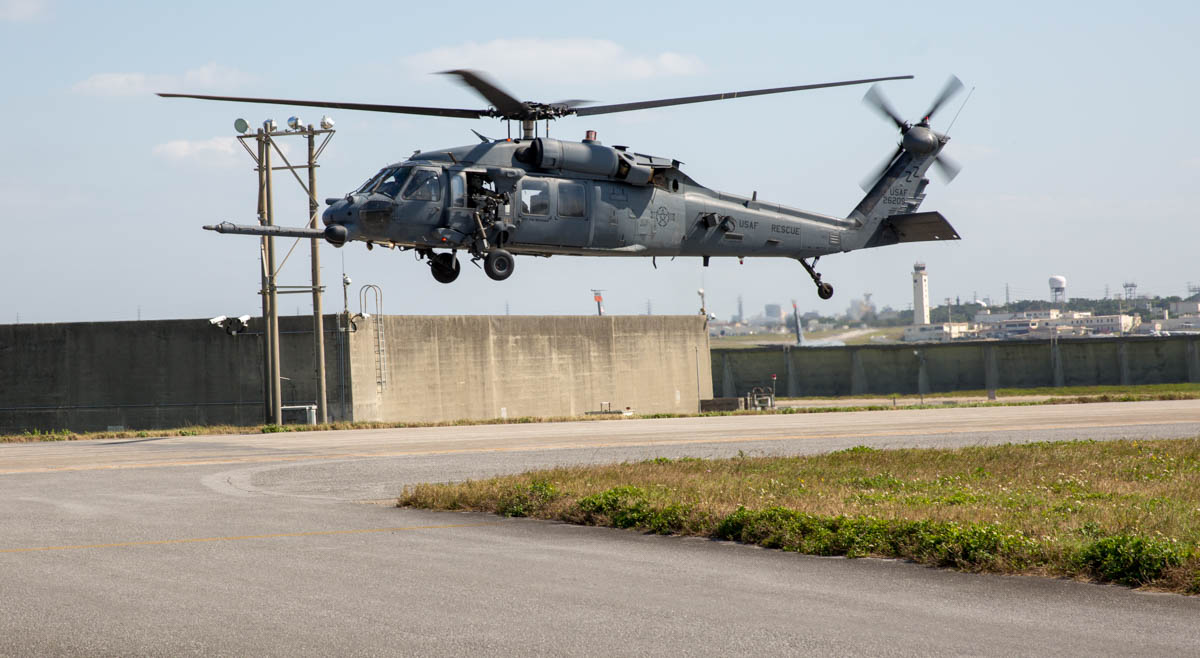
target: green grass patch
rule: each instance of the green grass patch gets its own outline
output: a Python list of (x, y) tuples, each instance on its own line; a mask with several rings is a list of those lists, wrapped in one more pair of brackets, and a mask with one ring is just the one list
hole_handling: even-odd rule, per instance
[(1200, 594), (1200, 438), (1156, 441), (1054, 442), (938, 450), (926, 449), (878, 450), (864, 445), (823, 455), (799, 457), (738, 457), (716, 460), (655, 458), (639, 462), (590, 467), (569, 467), (453, 484), (423, 484), (407, 488), (399, 505), (434, 509), (479, 511), (659, 533), (709, 537), (810, 554), (904, 558), (924, 564), (972, 571), (1053, 575)]
[[(495, 424), (522, 424), (548, 422), (616, 421), (627, 420), (741, 415), (826, 413), (868, 411), (886, 411), (947, 408), (942, 404), (932, 403), (923, 405), (841, 405), (802, 407), (781, 407), (771, 410), (752, 410), (694, 413), (663, 413), (624, 415), (594, 415), (551, 417), (522, 417), (487, 419), (468, 419), (439, 422), (338, 422), (315, 425), (273, 425), (238, 426), (232, 425), (190, 426), (178, 428), (78, 432), (67, 429), (29, 430), (18, 433), (0, 434), (0, 443), (187, 436), (272, 433), (341, 430), (490, 425)], [(960, 407), (1003, 406), (1021, 406), (1200, 399), (1200, 384), (1166, 384), (1137, 387), (1105, 387), (1050, 389), (1023, 389), (1031, 391), (1061, 391), (1063, 396), (1038, 401), (990, 402), (973, 402), (954, 405)], [(928, 395), (925, 397), (984, 395), (984, 392), (964, 392)], [(1091, 390), (1087, 395), (1072, 395), (1062, 391)], [(1114, 389), (1114, 392), (1095, 393), (1093, 389)], [(896, 396), (912, 398), (917, 396)]]
[[(1192, 399), (1200, 397), (1200, 383), (1169, 383), (1165, 384), (1074, 386), (1055, 387), (1001, 388), (996, 390), (997, 398), (1027, 396), (1048, 396), (1065, 398), (1097, 396), (1110, 396), (1115, 399), (1127, 396), (1143, 396), (1147, 399)], [(881, 397), (903, 399), (916, 399), (922, 397), (917, 394), (893, 394), (872, 394), (853, 396), (819, 396), (792, 398), (787, 399), (831, 400)], [(987, 390), (970, 390), (947, 391), (924, 394), (923, 398), (968, 397), (987, 397)], [(1159, 397), (1179, 394), (1184, 397)]]

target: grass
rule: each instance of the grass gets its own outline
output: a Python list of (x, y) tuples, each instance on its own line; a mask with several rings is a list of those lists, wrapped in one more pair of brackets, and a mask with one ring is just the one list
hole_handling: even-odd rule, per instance
[(1200, 438), (1182, 440), (1042, 443), (953, 449), (876, 450), (865, 446), (818, 456), (772, 458), (744, 456), (720, 460), (658, 458), (641, 462), (592, 467), (567, 467), (464, 483), (419, 485), (407, 488), (399, 505), (444, 510), (467, 510), (737, 541), (808, 554), (893, 557), (970, 571), (1050, 575), (1200, 594)]
[[(774, 410), (729, 412), (636, 414), (632, 416), (612, 415), (597, 415), (550, 417), (519, 417), (503, 419), (471, 419), (441, 422), (339, 422), (315, 425), (262, 425), (248, 426), (226, 425), (194, 426), (163, 429), (78, 432), (66, 429), (34, 430), (0, 435), (0, 443), (110, 439), (315, 431), (487, 425), (496, 424), (523, 424), (539, 422), (566, 422), (766, 414), (789, 414), (896, 410), (892, 405), (849, 404), (819, 407), (782, 407)], [(1027, 395), (1055, 395), (1049, 399), (1039, 401), (963, 403), (956, 406), (1027, 406), (1047, 404), (1074, 404), (1100, 402), (1123, 402), (1200, 399), (1200, 384), (1161, 384), (1140, 386), (1106, 386), (1022, 389), (1000, 389), (997, 397)], [(984, 391), (961, 391), (959, 392), (928, 394), (926, 398), (985, 396)], [(906, 410), (944, 408), (940, 403), (899, 407)], [(841, 398), (796, 398), (803, 399), (856, 400), (856, 396)], [(914, 399), (916, 395), (896, 395), (902, 399)]]
[[(1104, 395), (1113, 396), (1145, 396), (1149, 399), (1160, 399), (1151, 397), (1167, 394), (1185, 394), (1200, 398), (1200, 383), (1171, 383), (1167, 384), (1074, 386), (1054, 387), (1002, 388), (996, 390), (997, 397), (1048, 396), (1067, 398)], [(817, 396), (779, 399), (819, 399), (824, 400), (878, 398), (914, 399), (920, 397), (918, 394), (869, 394), (854, 396)], [(987, 391), (980, 389), (925, 393), (924, 398), (965, 397), (987, 397)], [(1169, 398), (1173, 399), (1192, 399), (1190, 398)]]

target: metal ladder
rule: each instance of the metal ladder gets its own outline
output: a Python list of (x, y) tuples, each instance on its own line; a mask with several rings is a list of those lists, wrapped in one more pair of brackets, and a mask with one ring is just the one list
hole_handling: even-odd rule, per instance
[(373, 292), (375, 311), (374, 320), (377, 385), (381, 391), (387, 388), (387, 348), (384, 319), (382, 311), (382, 290), (378, 285), (368, 284), (360, 287), (360, 315), (367, 318), (367, 291)]

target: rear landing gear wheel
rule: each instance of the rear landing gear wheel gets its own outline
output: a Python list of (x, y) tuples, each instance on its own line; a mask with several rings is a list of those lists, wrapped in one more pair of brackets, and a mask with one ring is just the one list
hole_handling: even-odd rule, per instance
[(511, 276), (514, 265), (513, 257), (511, 253), (502, 249), (494, 249), (487, 254), (484, 260), (484, 270), (488, 277), (497, 281), (503, 281)]
[(833, 295), (834, 290), (831, 284), (822, 282), (820, 274), (815, 271), (814, 267), (820, 256), (814, 258), (811, 266), (804, 258), (797, 258), (809, 274), (817, 288), (817, 292), (819, 297), (824, 300), (830, 299)]
[(453, 253), (446, 252), (434, 255), (430, 257), (429, 262), (432, 276), (440, 283), (447, 284), (456, 280), (461, 270), (461, 266), (458, 260)]

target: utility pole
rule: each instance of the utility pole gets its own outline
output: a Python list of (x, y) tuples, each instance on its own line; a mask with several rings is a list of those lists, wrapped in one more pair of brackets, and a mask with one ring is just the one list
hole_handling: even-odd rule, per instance
[[(325, 116), (320, 123), (320, 129), (302, 123), (298, 117), (291, 117), (286, 130), (280, 130), (272, 119), (265, 120), (261, 128), (250, 134), (248, 123), (242, 118), (235, 122), (239, 142), (255, 161), (258, 175), (258, 217), (260, 226), (274, 226), (273, 189), (273, 171), (277, 169), (289, 171), (308, 197), (309, 218), (306, 223), (309, 228), (317, 228), (319, 205), (316, 196), (316, 162), (334, 133), (332, 120)], [(264, 323), (264, 392), (266, 421), (278, 425), (283, 424), (280, 351), (279, 294), (294, 293), (311, 293), (313, 302), (314, 393), (318, 422), (327, 423), (329, 419), (327, 403), (322, 298), (323, 289), (320, 280), (319, 240), (310, 238), (311, 266), (311, 284), (307, 286), (279, 286), (274, 235), (263, 235), (260, 240), (260, 290)], [(273, 138), (282, 136), (304, 136), (307, 140), (307, 163), (293, 166)], [(283, 161), (283, 166), (272, 166), (273, 149)], [(308, 169), (307, 182), (299, 176), (297, 169)], [(255, 140), (257, 149), (252, 151), (246, 142)], [(316, 135), (325, 135), (319, 147), (315, 140)]]
[[(320, 277), (319, 241), (314, 237), (310, 240), (311, 262), (311, 276), (313, 304), (315, 373), (316, 377), (315, 387), (318, 422), (325, 425), (329, 422), (327, 404), (322, 298), (322, 290)], [(310, 228), (318, 228), (318, 215), (319, 205), (316, 194), (316, 164), (315, 131), (311, 123), (306, 130), (307, 144), (308, 188), (309, 196)]]
[[(272, 424), (283, 425), (279, 335), (278, 292), (275, 247), (274, 236), (266, 236), (267, 246), (267, 289), (263, 292), (269, 297), (269, 310), (270, 314), (268, 323), (269, 339), (269, 352), (271, 391), (271, 414)], [(273, 201), (273, 178), (271, 162), (271, 142), (269, 132), (264, 131), (264, 157), (261, 165), (264, 172), (265, 182), (266, 226), (274, 226)]]
[(1006, 282), (1005, 289), (1005, 297), (1006, 301), (1005, 306), (1007, 307), (1011, 304), (1009, 284)]

